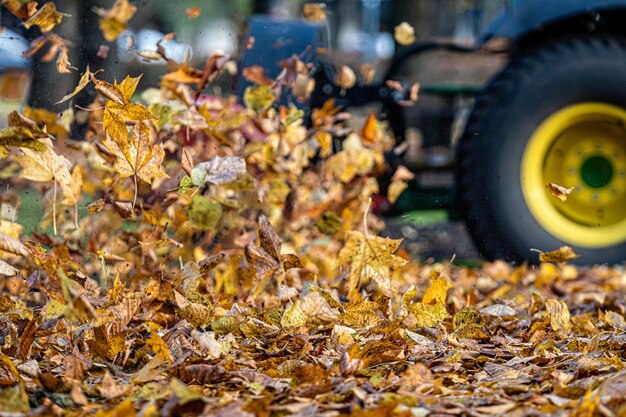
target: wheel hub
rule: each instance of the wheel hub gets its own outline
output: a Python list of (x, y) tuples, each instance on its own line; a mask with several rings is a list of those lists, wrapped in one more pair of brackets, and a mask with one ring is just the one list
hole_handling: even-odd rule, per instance
[[(570, 106), (558, 111), (546, 119), (535, 131), (528, 143), (522, 160), (521, 179), (524, 196), (530, 210), (537, 221), (552, 234), (565, 242), (584, 247), (603, 247), (626, 241), (626, 128), (626, 110), (604, 103), (584, 103)], [(565, 203), (548, 194), (544, 187), (551, 182), (574, 189)]]

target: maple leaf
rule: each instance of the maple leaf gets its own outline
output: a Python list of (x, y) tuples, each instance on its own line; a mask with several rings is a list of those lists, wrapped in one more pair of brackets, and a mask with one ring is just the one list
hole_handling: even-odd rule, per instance
[(94, 11), (100, 16), (99, 27), (105, 39), (110, 42), (114, 41), (128, 26), (127, 23), (133, 17), (137, 10), (136, 6), (130, 4), (128, 0), (117, 0), (109, 10), (98, 8)]
[(141, 121), (153, 118), (153, 115), (144, 106), (129, 101), (136, 88), (141, 77), (127, 77), (120, 83), (111, 84), (95, 79), (92, 73), (91, 78), (96, 85), (96, 89), (105, 96), (108, 100), (105, 106), (103, 121), (103, 125), (106, 132), (117, 142), (122, 142), (127, 140), (128, 132), (126, 125), (126, 121)]
[(362, 273), (367, 265), (368, 265), (381, 274), (386, 275), (389, 273), (389, 269), (396, 269), (406, 264), (406, 260), (394, 254), (401, 244), (402, 238), (397, 240), (375, 236), (364, 236), (361, 232), (355, 231), (349, 231), (347, 240), (344, 246), (339, 253), (336, 265), (339, 266), (346, 263), (350, 263), (349, 284), (349, 298), (353, 301), (358, 294), (358, 287), (361, 280)]
[(72, 165), (70, 161), (63, 156), (56, 154), (50, 139), (43, 139), (39, 142), (44, 145), (44, 151), (36, 151), (22, 147), (22, 155), (16, 155), (14, 158), (23, 168), (21, 175), (24, 178), (35, 181), (49, 181), (54, 180), (59, 184), (63, 192), (64, 203), (70, 205), (76, 205), (79, 196), (73, 185), (73, 179), (70, 170)]
[(118, 136), (110, 135), (102, 142), (104, 146), (116, 156), (116, 161), (113, 168), (123, 177), (135, 176), (148, 184), (152, 183), (153, 179), (167, 176), (161, 165), (163, 161), (165, 153), (161, 145), (150, 145), (150, 129), (145, 123), (140, 123), (136, 125), (131, 134), (130, 140), (119, 140)]

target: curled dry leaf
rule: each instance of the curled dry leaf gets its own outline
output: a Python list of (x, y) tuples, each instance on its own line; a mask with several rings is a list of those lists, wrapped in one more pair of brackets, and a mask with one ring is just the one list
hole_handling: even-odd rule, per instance
[(559, 185), (554, 183), (549, 183), (546, 187), (551, 194), (563, 202), (565, 202), (570, 194), (574, 191), (574, 187), (568, 188)]
[(364, 85), (368, 85), (371, 84), (374, 79), (376, 72), (374, 65), (367, 63), (363, 64), (359, 67), (359, 75), (361, 79), (361, 83)]
[(563, 246), (557, 250), (549, 252), (542, 252), (538, 255), (541, 262), (563, 263), (570, 260), (574, 260), (580, 257), (580, 255), (576, 254), (571, 247), (567, 246)]
[(88, 85), (91, 79), (92, 75), (90, 71), (89, 66), (87, 66), (86, 71), (82, 74), (78, 84), (72, 92), (66, 95), (59, 101), (54, 104), (58, 104), (66, 101), (74, 97)]
[(335, 83), (340, 87), (344, 89), (348, 89), (353, 87), (356, 82), (356, 77), (354, 72), (349, 66), (344, 65), (340, 69), (337, 74), (335, 79)]
[(394, 28), (394, 38), (398, 44), (406, 46), (415, 43), (415, 30), (408, 22), (403, 22)]

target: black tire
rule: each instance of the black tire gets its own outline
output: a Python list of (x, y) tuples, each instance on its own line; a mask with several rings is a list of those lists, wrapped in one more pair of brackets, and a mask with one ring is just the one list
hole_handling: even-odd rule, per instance
[(457, 172), (458, 202), (466, 221), (467, 226), (478, 248), (487, 259), (502, 259), (519, 263), (527, 260), (533, 263), (538, 262), (538, 255), (530, 249), (536, 248), (546, 251), (569, 245), (581, 256), (576, 262), (582, 264), (620, 263), (626, 260), (626, 241), (599, 248), (578, 247), (558, 239), (540, 225), (527, 206), (523, 194), (520, 175), (520, 166), (527, 141), (541, 122), (556, 111), (572, 104), (586, 102), (600, 102), (626, 108), (626, 38), (607, 35), (588, 35), (555, 40), (514, 55), (508, 66), (499, 73), (477, 99), (468, 121), (467, 127), (457, 149)]

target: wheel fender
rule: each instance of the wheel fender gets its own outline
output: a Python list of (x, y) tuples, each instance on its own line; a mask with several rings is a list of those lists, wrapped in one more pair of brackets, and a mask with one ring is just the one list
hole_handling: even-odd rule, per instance
[(506, 7), (502, 9), (493, 22), (481, 35), (480, 42), (481, 46), (490, 39), (502, 37), (514, 41), (552, 24), (580, 15), (593, 15), (604, 11), (626, 9), (626, 1), (618, 0), (562, 0), (556, 1), (534, 0), (514, 0)]

